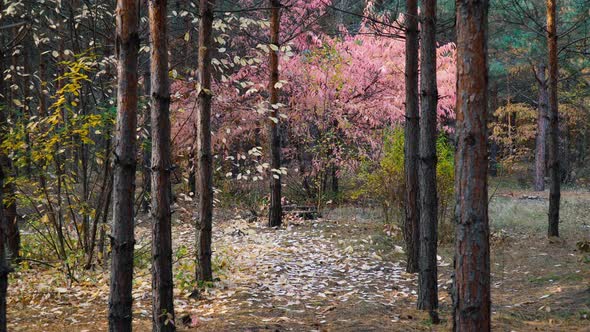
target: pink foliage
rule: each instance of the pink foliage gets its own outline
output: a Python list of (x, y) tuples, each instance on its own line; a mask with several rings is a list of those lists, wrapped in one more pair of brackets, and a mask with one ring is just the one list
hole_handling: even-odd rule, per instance
[[(330, 163), (340, 166), (354, 166), (359, 154), (372, 158), (380, 154), (384, 130), (403, 123), (405, 94), (404, 81), (405, 47), (404, 40), (371, 34), (366, 25), (355, 35), (346, 33), (338, 38), (311, 31), (309, 27), (312, 23), (298, 19), (310, 13), (320, 16), (326, 9), (324, 1), (293, 0), (288, 3), (294, 4), (281, 21), (283, 27), (281, 38), (292, 38), (288, 48), (280, 48), (281, 103), (285, 105), (279, 111), (287, 117), (281, 120), (286, 143), (284, 152), (287, 159), (295, 159), (303, 147), (309, 147), (318, 136), (329, 132), (337, 136), (337, 140), (331, 140), (328, 147)], [(257, 145), (265, 147), (265, 123), (269, 120), (264, 110), (270, 107), (266, 104), (268, 75), (266, 54), (252, 45), (248, 55), (260, 59), (249, 64), (232, 67), (229, 79), (216, 81), (214, 86), (213, 141), (215, 153), (224, 158), (231, 151), (246, 151)], [(438, 50), (437, 73), (439, 99), (438, 112), (440, 123), (444, 123), (454, 117), (455, 91), (455, 47), (452, 43), (440, 46)], [(173, 102), (173, 110), (185, 109), (183, 113), (175, 112), (174, 136), (179, 136), (175, 141), (177, 148), (191, 148), (192, 125), (195, 115), (192, 111), (195, 107), (194, 83), (178, 81), (172, 86), (176, 97)], [(391, 24), (386, 36), (404, 35)]]

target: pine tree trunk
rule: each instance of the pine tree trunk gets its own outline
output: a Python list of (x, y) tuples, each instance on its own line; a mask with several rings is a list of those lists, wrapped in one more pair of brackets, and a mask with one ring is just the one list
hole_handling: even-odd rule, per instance
[(437, 107), (436, 44), (436, 0), (421, 0), (421, 24), (420, 91), (420, 145), (419, 149), (420, 161), (419, 166), (420, 210), (420, 252), (419, 269), (418, 308), (429, 311), (433, 322), (438, 324), (437, 250), (437, 235), (438, 210), (436, 178), (436, 153)]
[[(280, 119), (278, 110), (272, 107), (278, 103), (279, 91), (275, 86), (279, 79), (279, 71), (278, 67), (279, 63), (278, 52), (270, 49), (270, 77), (269, 84), (271, 119), (269, 119), (270, 161), (271, 168), (270, 185), (271, 196), (269, 214), (269, 227), (277, 227), (281, 225), (282, 221), (281, 192), (281, 175), (279, 171), (281, 166), (280, 125)], [(271, 9), (270, 26), (270, 44), (279, 47), (280, 11), (280, 0), (269, 0)]]
[(116, 51), (118, 62), (117, 120), (114, 164), (113, 209), (113, 234), (111, 240), (112, 253), (109, 310), (109, 331), (131, 331), (132, 317), (132, 293), (134, 238), (134, 204), (136, 161), (136, 139), (138, 92), (138, 63), (139, 37), (138, 31), (139, 21), (139, 0), (118, 0), (116, 12)]
[(488, 162), (487, 139), (487, 87), (488, 83), (487, 64), (487, 25), (488, 1), (456, 0), (457, 53), (457, 92), (456, 111), (457, 125), (456, 129), (457, 141), (457, 148), (455, 156), (455, 196), (456, 200), (455, 277), (453, 308), (454, 317), (453, 324), (454, 331), (491, 331), (490, 318), (490, 265), (487, 174)]
[(548, 98), (547, 84), (545, 76), (545, 64), (538, 65), (538, 70), (536, 74), (539, 85), (538, 115), (537, 126), (536, 146), (535, 153), (535, 191), (543, 191), (545, 188), (545, 178), (546, 152), (548, 107)]
[(197, 171), (197, 187), (199, 191), (199, 218), (197, 228), (197, 260), (196, 277), (198, 281), (212, 281), (212, 271), (211, 260), (212, 252), (211, 248), (212, 226), (213, 200), (212, 167), (211, 136), (211, 101), (212, 97), (211, 86), (211, 69), (212, 25), (214, 17), (214, 0), (201, 0), (199, 9), (201, 14), (199, 33), (199, 47), (198, 72), (201, 88), (198, 97), (198, 131), (197, 154), (198, 160)]
[[(5, 240), (6, 236), (5, 232), (6, 228), (6, 220), (2, 209), (0, 209), (0, 332), (3, 332), (7, 331), (7, 320), (6, 316), (7, 312), (7, 301), (6, 301), (8, 285), (8, 275), (10, 271), (10, 267), (7, 258), (6, 260)], [(0, 166), (0, 186), (4, 186), (4, 172)], [(0, 190), (0, 200), (3, 199), (3, 194)]]
[[(151, 144), (151, 108), (148, 101), (144, 118), (144, 126), (146, 138), (144, 140), (142, 146), (143, 167), (142, 168), (142, 178), (143, 186), (142, 209), (144, 213), (148, 213), (150, 207), (151, 185), (151, 151), (152, 153)], [(147, 69), (143, 76), (144, 86), (144, 95), (149, 98), (151, 98), (151, 69)]]
[(420, 225), (419, 200), (418, 164), (419, 142), (418, 67), (418, 21), (417, 0), (406, 0), (407, 10), (406, 21), (406, 38), (405, 42), (406, 48), (405, 78), (406, 82), (405, 95), (406, 93), (405, 112), (406, 112), (404, 149), (405, 159), (405, 178), (406, 182), (405, 195), (405, 216), (403, 229), (406, 246), (407, 260), (406, 272), (413, 273), (418, 272), (419, 266), (419, 231)]
[[(16, 190), (15, 184), (11, 182), (9, 183), (5, 183), (3, 188), (4, 206), (5, 229), (6, 243), (7, 254), (13, 263), (18, 264), (20, 257), (20, 249), (21, 245), (20, 232), (18, 225), (19, 217), (17, 211), (16, 198), (15, 194)], [(13, 168), (12, 160), (3, 154), (0, 158), (0, 165), (4, 170), (6, 172), (11, 172)]]
[(171, 191), (170, 178), (172, 170), (171, 153), (170, 97), (168, 73), (167, 18), (167, 0), (149, 0), (149, 19), (151, 48), (151, 120), (152, 154), (151, 167), (152, 171), (151, 178), (153, 191), (151, 203), (152, 235), (152, 327), (152, 331), (175, 331), (174, 319), (172, 257), (171, 210)]
[[(0, 332), (7, 331), (7, 320), (6, 316), (7, 312), (7, 301), (6, 301), (8, 285), (8, 275), (10, 271), (10, 267), (9, 262), (6, 257), (6, 243), (8, 224), (10, 220), (6, 218), (3, 204), (0, 204)], [(9, 160), (7, 156), (2, 154), (0, 162), (0, 202), (4, 202), (4, 194), (6, 189), (5, 182), (5, 175), (4, 171), (5, 167), (5, 160)], [(7, 127), (6, 113), (3, 109), (0, 113), (0, 136), (4, 137), (5, 132), (4, 131)], [(0, 94), (6, 97), (6, 94), (3, 77), (0, 77)], [(0, 72), (3, 72), (4, 67), (3, 64), (4, 54), (0, 51)], [(0, 13), (3, 9), (3, 3), (0, 3)], [(2, 100), (3, 104), (6, 104), (6, 99)], [(4, 42), (4, 37), (0, 39)]]
[(550, 176), (549, 223), (548, 228), (548, 236), (559, 236), (559, 218), (560, 192), (560, 180), (559, 143), (559, 124), (558, 101), (557, 91), (558, 73), (557, 42), (556, 19), (556, 0), (547, 0), (547, 37), (549, 56), (549, 84), (548, 88), (549, 92), (549, 146), (548, 161)]
[[(25, 38), (22, 56), (23, 58), (24, 72), (31, 75), (30, 77), (23, 77), (23, 99), (25, 107), (23, 114), (26, 122), (28, 124), (32, 116), (32, 102), (33, 98), (29, 94), (33, 91), (28, 87), (35, 83), (30, 78), (32, 75), (33, 71), (31, 66), (32, 50), (34, 50), (34, 43), (32, 34), (30, 31)], [(32, 173), (32, 163), (31, 142), (29, 129), (25, 127), (25, 141), (27, 145), (26, 152), (26, 158), (25, 173), (29, 178)], [(86, 145), (82, 144), (83, 148)]]
[[(10, 256), (17, 263), (20, 255), (20, 232), (18, 226), (18, 220), (16, 200), (15, 195), (16, 189), (14, 183), (6, 183), (6, 180), (0, 188), (3, 193), (3, 198), (0, 202), (4, 202), (4, 204), (0, 204), (0, 208), (3, 209), (3, 215), (6, 219), (5, 230), (5, 234), (6, 238), (4, 240)], [(13, 165), (12, 161), (7, 155), (2, 153), (0, 156), (0, 166), (4, 172), (4, 178), (13, 171)], [(7, 113), (5, 109), (0, 112), (0, 126), (4, 127), (8, 125), (7, 120)], [(2, 78), (0, 78), (0, 95), (6, 96), (7, 92), (6, 87)], [(0, 73), (4, 73), (4, 61), (5, 57), (0, 49)], [(3, 6), (0, 3), (0, 12)], [(2, 37), (2, 42), (5, 40)], [(10, 100), (6, 98), (5, 100)]]

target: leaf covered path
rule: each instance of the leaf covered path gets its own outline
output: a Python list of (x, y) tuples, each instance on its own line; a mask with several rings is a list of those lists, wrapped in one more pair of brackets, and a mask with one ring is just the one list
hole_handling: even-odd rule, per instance
[(196, 310), (195, 315), (205, 317), (203, 327), (209, 325), (217, 329), (224, 325), (230, 329), (257, 330), (261, 329), (280, 330), (381, 330), (388, 326), (392, 326), (401, 318), (392, 311), (398, 301), (405, 301), (414, 293), (409, 287), (414, 281), (413, 276), (406, 274), (398, 259), (390, 254), (394, 245), (381, 235), (383, 230), (368, 229), (375, 226), (363, 221), (343, 222), (328, 220), (291, 222), (285, 229), (269, 230), (239, 222), (225, 231), (230, 233), (220, 234), (220, 247), (237, 254), (233, 257), (232, 271), (228, 279), (230, 296), (226, 293), (212, 302), (211, 306), (226, 305), (225, 310), (232, 313), (218, 322), (213, 311), (209, 322), (206, 316), (207, 305)]
[[(413, 309), (415, 277), (404, 272), (402, 251), (384, 231), (383, 224), (358, 217), (304, 221), (291, 218), (282, 229), (269, 229), (261, 223), (249, 223), (238, 216), (233, 218), (221, 218), (214, 226), (214, 243), (215, 287), (209, 288), (191, 297), (194, 266), (193, 254), (194, 230), (190, 223), (178, 221), (174, 226), (173, 234), (175, 249), (175, 298), (176, 324), (180, 330), (222, 331), (378, 331), (395, 329), (398, 324), (415, 319), (408, 311)], [(12, 276), (9, 298), (9, 321), (14, 331), (59, 331), (68, 330), (85, 331), (106, 330), (109, 274), (101, 269), (79, 276), (78, 282), (69, 285), (55, 269), (36, 269), (20, 270)], [(134, 325), (139, 332), (151, 330), (150, 229), (141, 220), (137, 228), (136, 261), (133, 293), (134, 303)], [(185, 209), (180, 215), (181, 220), (190, 220), (189, 213)]]

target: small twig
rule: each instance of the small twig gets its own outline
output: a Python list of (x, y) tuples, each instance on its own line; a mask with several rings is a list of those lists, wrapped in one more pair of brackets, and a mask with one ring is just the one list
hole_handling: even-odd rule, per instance
[(20, 261), (28, 261), (36, 263), (47, 266), (53, 268), (55, 268), (55, 266), (51, 264), (50, 263), (35, 259), (29, 258), (20, 258)]
[(488, 200), (488, 203), (489, 205), (495, 195), (499, 187), (499, 184), (497, 184), (494, 189)]

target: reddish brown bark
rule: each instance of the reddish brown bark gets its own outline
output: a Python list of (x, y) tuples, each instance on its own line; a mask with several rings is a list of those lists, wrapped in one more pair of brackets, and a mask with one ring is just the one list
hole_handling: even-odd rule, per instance
[(421, 30), (420, 34), (421, 44), (420, 69), (420, 107), (421, 111), (420, 122), (419, 172), (420, 204), (420, 244), (418, 308), (429, 311), (433, 323), (439, 322), (437, 311), (438, 304), (437, 269), (437, 245), (438, 207), (436, 185), (436, 155), (437, 107), (436, 44), (436, 0), (421, 0)]
[(548, 236), (559, 236), (560, 183), (559, 138), (559, 119), (557, 89), (558, 75), (557, 41), (556, 18), (556, 0), (547, 0), (547, 37), (549, 56), (549, 83), (548, 87), (549, 93), (549, 145), (548, 162), (550, 177), (550, 187)]
[(151, 181), (153, 190), (151, 203), (152, 239), (152, 331), (175, 331), (172, 261), (171, 204), (171, 184), (170, 179), (172, 168), (171, 151), (170, 97), (168, 73), (167, 16), (167, 0), (149, 0), (149, 19), (151, 48), (151, 132), (152, 140)]
[[(151, 150), (152, 152), (151, 143), (151, 108), (148, 101), (148, 104), (145, 109), (144, 118), (143, 123), (146, 137), (143, 139), (142, 146), (142, 183), (143, 187), (142, 192), (142, 209), (144, 213), (148, 213), (150, 208), (151, 186)], [(147, 70), (143, 73), (144, 95), (147, 99), (151, 98), (151, 65), (149, 65)]]
[(457, 146), (455, 157), (456, 236), (455, 241), (455, 284), (453, 304), (454, 319), (453, 323), (454, 331), (490, 331), (490, 276), (487, 167), (488, 167), (487, 135), (487, 87), (488, 83), (487, 64), (487, 23), (488, 1), (456, 0), (457, 53), (457, 83), (456, 124)]
[[(281, 190), (281, 174), (277, 171), (281, 168), (280, 124), (280, 119), (277, 108), (272, 107), (278, 103), (279, 91), (275, 86), (279, 79), (279, 73), (278, 64), (279, 66), (278, 52), (270, 49), (270, 77), (269, 84), (271, 119), (269, 119), (269, 138), (270, 164), (271, 168), (270, 187), (271, 195), (269, 213), (269, 227), (277, 227), (281, 225), (282, 221)], [(271, 9), (270, 26), (270, 43), (278, 48), (280, 47), (279, 42), (280, 18), (280, 0), (269, 0)]]
[(538, 112), (536, 144), (535, 153), (535, 180), (534, 186), (536, 191), (542, 191), (545, 189), (546, 157), (546, 146), (548, 123), (548, 98), (547, 82), (545, 76), (545, 64), (540, 64), (535, 73), (539, 88)]
[(198, 96), (198, 128), (197, 155), (198, 159), (197, 172), (197, 178), (199, 194), (199, 219), (197, 227), (197, 260), (196, 277), (198, 281), (212, 281), (211, 250), (213, 199), (212, 168), (211, 135), (211, 101), (212, 97), (211, 86), (211, 69), (212, 25), (214, 17), (214, 0), (201, 0), (200, 7), (201, 19), (199, 33), (199, 51), (198, 72), (201, 89)]
[(405, 78), (406, 82), (405, 91), (405, 130), (404, 151), (405, 157), (404, 161), (406, 186), (405, 191), (405, 200), (404, 239), (406, 244), (407, 272), (414, 273), (418, 272), (419, 264), (419, 205), (418, 201), (419, 195), (418, 170), (419, 130), (418, 77), (418, 21), (417, 0), (406, 0), (407, 12), (405, 20), (406, 28), (406, 36), (405, 45), (406, 49), (405, 62)]
[(116, 12), (116, 46), (118, 81), (117, 104), (118, 108), (115, 141), (113, 201), (113, 228), (111, 242), (112, 253), (109, 307), (109, 331), (131, 331), (132, 317), (132, 293), (134, 238), (134, 205), (136, 158), (136, 140), (138, 89), (138, 61), (139, 39), (138, 29), (139, 23), (139, 0), (118, 0)]

